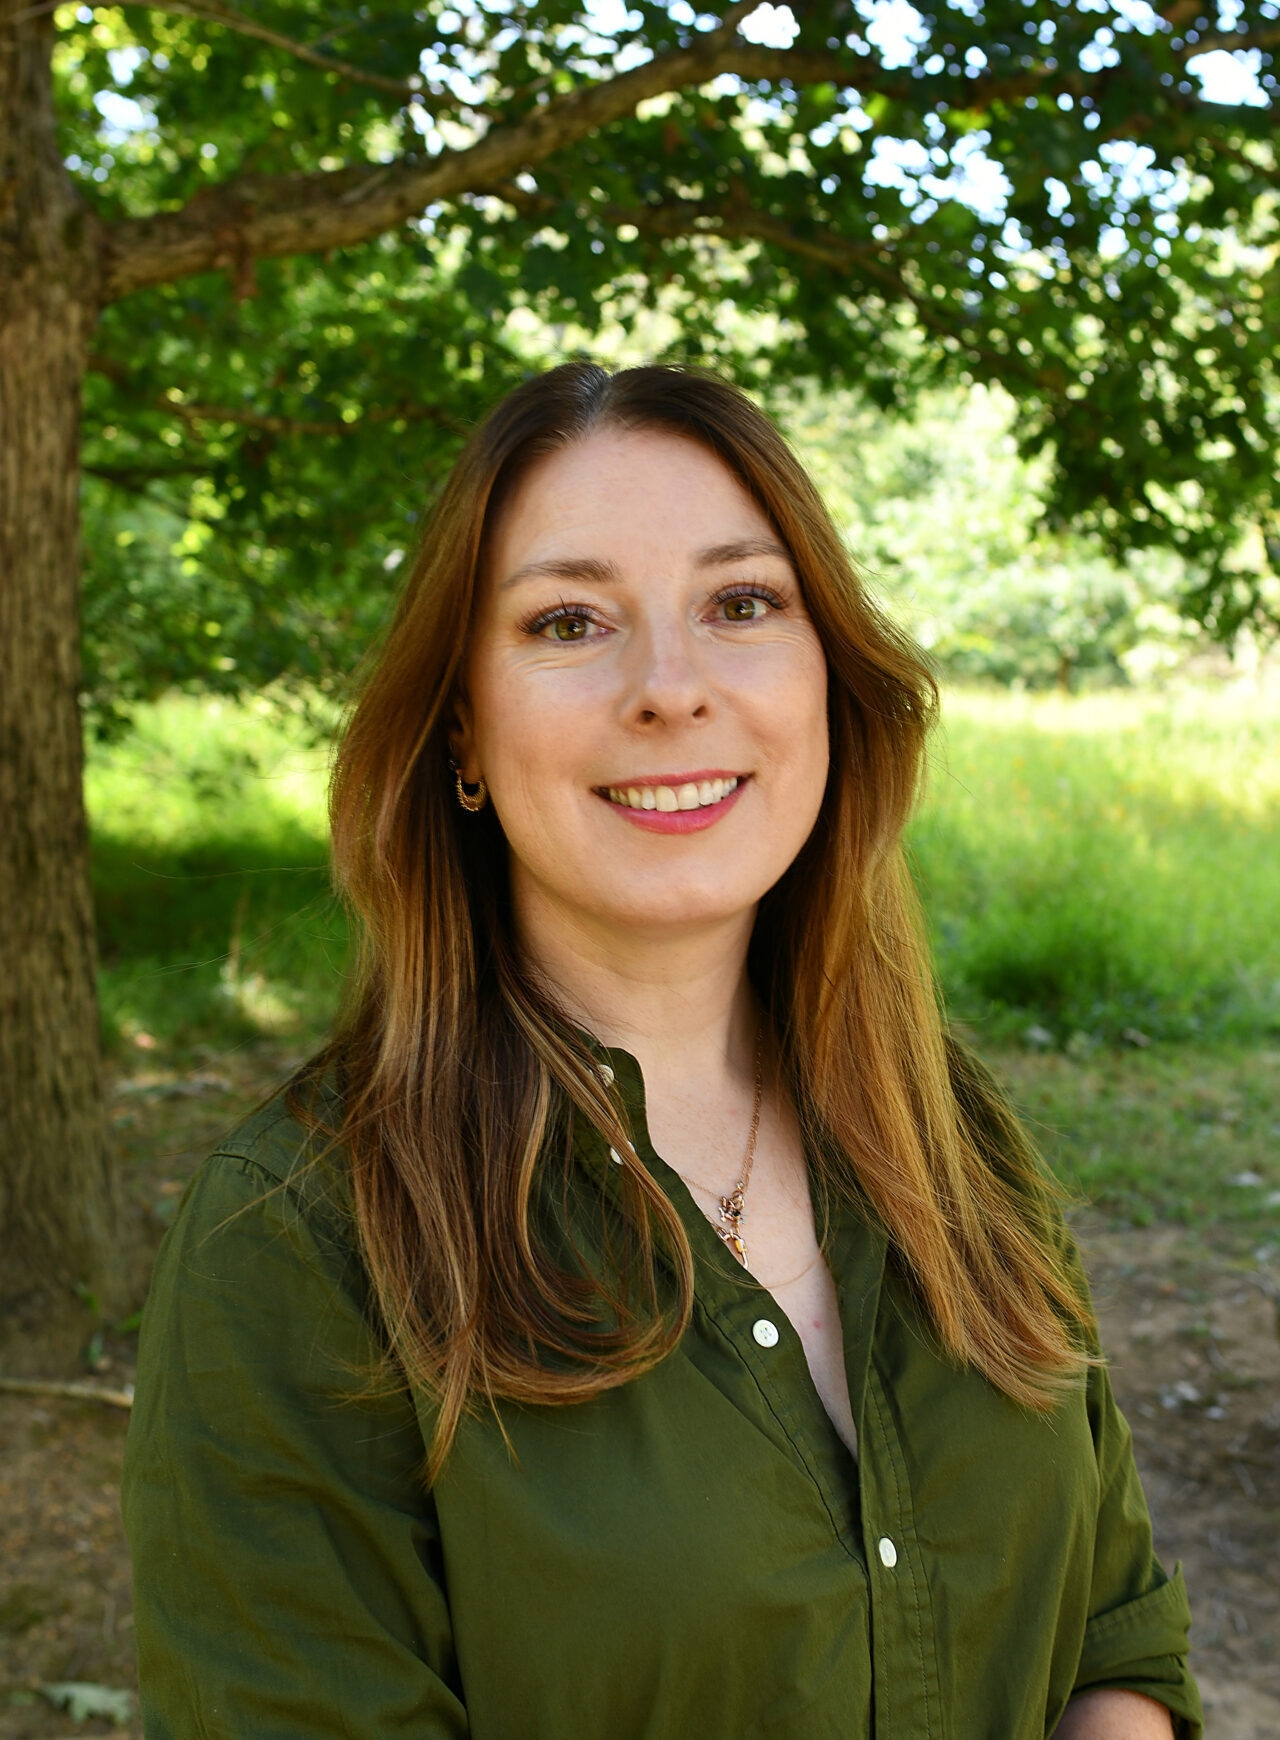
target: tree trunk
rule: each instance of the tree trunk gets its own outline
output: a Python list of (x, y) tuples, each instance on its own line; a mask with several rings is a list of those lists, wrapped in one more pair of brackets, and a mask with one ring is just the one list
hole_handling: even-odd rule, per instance
[(78, 695), (78, 451), (81, 384), (96, 305), (96, 223), (76, 195), (57, 152), (50, 75), (51, 19), (27, 0), (0, 0), (0, 1356), (10, 1368), (60, 1344), (85, 1323), (84, 1289), (106, 1302), (116, 1294), (117, 1205), (104, 1114)]

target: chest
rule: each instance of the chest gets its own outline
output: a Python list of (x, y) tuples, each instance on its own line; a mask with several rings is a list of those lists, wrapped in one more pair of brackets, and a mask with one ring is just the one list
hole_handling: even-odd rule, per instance
[[(689, 1732), (725, 1740), (865, 1740), (874, 1732), (1042, 1740), (1046, 1709), (1062, 1705), (1078, 1658), (1090, 1561), (1089, 1494), (1081, 1484), (1093, 1457), (1084, 1421), (1026, 1422), (977, 1381), (934, 1364), (918, 1336), (889, 1317), (868, 1377), (860, 1462), (841, 1453), (822, 1416), (797, 1330), (780, 1317), (776, 1344), (754, 1333), (777, 1309), (723, 1262), (711, 1265), (707, 1238), (695, 1242), (700, 1299), (681, 1350), (644, 1377), (576, 1409), (504, 1409), (509, 1445), (484, 1416), (465, 1423), (451, 1467), (436, 1491), (443, 1570), (473, 1736), (488, 1740), (514, 1733), (540, 1740), (587, 1736), (652, 1740)], [(858, 1313), (862, 1285), (844, 1290), (853, 1342), (872, 1331)]]
[[(818, 1234), (805, 1160), (797, 1132), (777, 1124), (767, 1132), (768, 1142), (754, 1167), (745, 1196), (739, 1228), (745, 1246), (746, 1268), (786, 1317), (803, 1350), (809, 1378), (834, 1429), (848, 1451), (856, 1456), (857, 1442), (847, 1380), (845, 1338), (836, 1289)], [(684, 1175), (693, 1200), (713, 1227), (723, 1224), (715, 1194)]]

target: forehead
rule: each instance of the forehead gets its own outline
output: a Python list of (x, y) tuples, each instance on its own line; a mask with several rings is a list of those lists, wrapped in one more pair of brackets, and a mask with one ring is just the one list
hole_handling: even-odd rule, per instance
[(696, 440), (664, 430), (604, 427), (534, 462), (515, 487), (489, 530), (490, 570), (498, 585), (516, 565), (548, 556), (600, 556), (623, 562), (629, 554), (666, 552), (671, 555), (751, 537), (782, 545), (767, 516), (726, 463)]

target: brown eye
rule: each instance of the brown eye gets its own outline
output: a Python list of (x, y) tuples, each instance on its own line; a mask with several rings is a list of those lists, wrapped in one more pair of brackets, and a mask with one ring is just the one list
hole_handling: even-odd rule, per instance
[(584, 637), (586, 633), (586, 624), (583, 618), (575, 616), (564, 616), (556, 618), (549, 626), (555, 639), (565, 642), (575, 641)]
[(731, 621), (744, 622), (753, 620), (765, 613), (766, 605), (764, 600), (754, 595), (747, 595), (724, 600), (724, 607), (726, 618)]

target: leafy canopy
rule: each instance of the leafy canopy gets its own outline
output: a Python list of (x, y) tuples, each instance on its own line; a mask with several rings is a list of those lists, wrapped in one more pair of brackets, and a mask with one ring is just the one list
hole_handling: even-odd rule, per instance
[(768, 398), (805, 382), (854, 389), (882, 409), (908, 409), (922, 389), (972, 381), (1001, 386), (1016, 402), (1019, 451), (1051, 459), (1044, 507), (1051, 525), (1095, 534), (1109, 554), (1172, 546), (1195, 579), (1181, 607), (1226, 639), (1243, 623), (1280, 621), (1279, 417), (1273, 335), (1280, 325), (1275, 126), (1277, 0), (1168, 1), (955, 0), (916, 7), (903, 0), (733, 8), (701, 16), (685, 4), (392, 3), (169, 1), (163, 5), (59, 7), (57, 62), (64, 157), (104, 228), (111, 267), (85, 407), (88, 689), (102, 717), (173, 682), (237, 689), (285, 675), (321, 686), (338, 681), (385, 614), (399, 559), (465, 430), (506, 385), (561, 353), (632, 346), (723, 367)]

